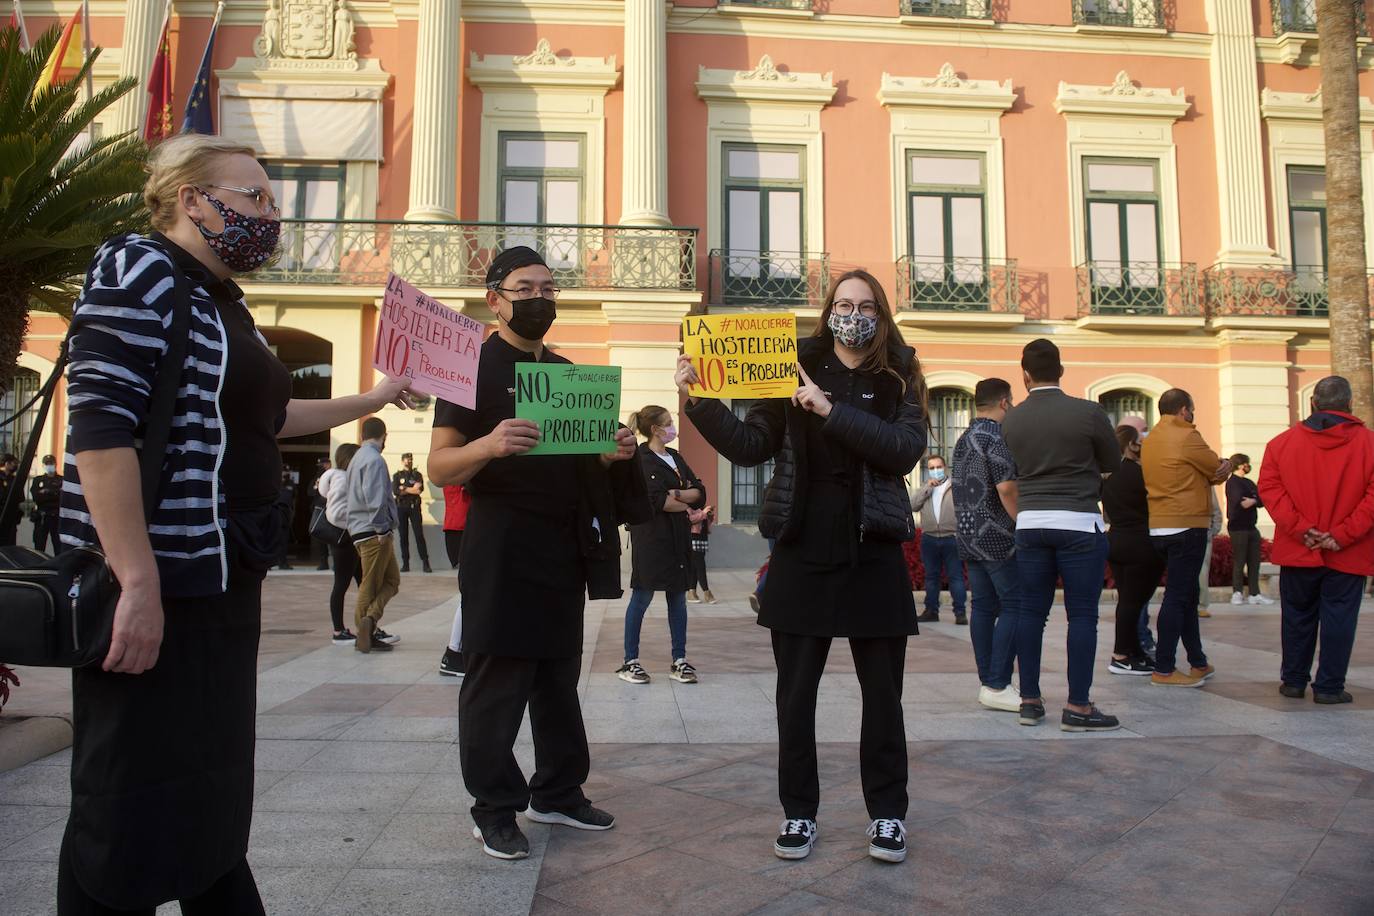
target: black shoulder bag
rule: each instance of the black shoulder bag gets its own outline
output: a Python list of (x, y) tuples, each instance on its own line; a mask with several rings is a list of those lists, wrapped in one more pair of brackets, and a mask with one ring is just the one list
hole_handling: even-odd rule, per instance
[[(54, 558), (27, 547), (0, 545), (0, 663), (41, 667), (81, 667), (102, 661), (108, 652), (120, 588), (101, 551), (92, 547), (71, 548)], [(150, 400), (139, 457), (145, 520), (150, 522), (158, 502), (161, 471), (190, 334), (189, 283), (180, 268), (173, 263), (175, 297), (167, 349), (159, 365)], [(69, 335), (55, 368), (41, 392), (42, 402), (14, 484), (10, 488), (0, 519), (17, 519), (19, 493), (33, 461), (59, 378), (67, 366)]]

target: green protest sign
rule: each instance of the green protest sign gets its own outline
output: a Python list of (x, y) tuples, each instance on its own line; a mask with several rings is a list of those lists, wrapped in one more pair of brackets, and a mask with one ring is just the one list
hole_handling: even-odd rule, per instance
[(560, 364), (522, 363), (516, 363), (516, 417), (533, 421), (540, 427), (539, 443), (526, 454), (536, 455), (604, 453), (616, 450), (614, 438), (619, 425), (621, 367)]

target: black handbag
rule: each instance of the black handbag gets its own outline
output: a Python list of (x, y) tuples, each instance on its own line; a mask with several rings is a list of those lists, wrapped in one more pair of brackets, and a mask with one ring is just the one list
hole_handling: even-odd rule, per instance
[(333, 545), (341, 545), (347, 536), (347, 532), (332, 524), (327, 518), (325, 512), (325, 507), (319, 506), (313, 506), (309, 527), (309, 534), (313, 537)]
[[(94, 547), (72, 548), (53, 558), (24, 546), (0, 546), (0, 662), (37, 667), (81, 667), (102, 661), (108, 652), (120, 588), (102, 552)], [(190, 334), (189, 284), (179, 267), (173, 264), (175, 299), (166, 352), (160, 362), (149, 405), (139, 457), (145, 520), (150, 521), (158, 504), (161, 471)], [(0, 521), (17, 520), (20, 482), (28, 476), (58, 381), (68, 361), (68, 342), (64, 342), (56, 365), (41, 394), (43, 399), (15, 481), (0, 512)]]

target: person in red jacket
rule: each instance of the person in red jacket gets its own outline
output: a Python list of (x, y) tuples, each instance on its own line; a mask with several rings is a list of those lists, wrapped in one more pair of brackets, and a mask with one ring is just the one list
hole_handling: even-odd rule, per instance
[[(458, 570), (462, 542), (471, 496), (462, 485), (443, 486), (445, 509), (443, 524), (446, 553), (453, 569)], [(451, 677), (463, 677), (465, 672), (461, 652), (462, 614), (461, 598), (459, 598), (453, 621), (450, 640), (441, 659), (439, 670), (441, 675)]]
[(1282, 695), (1293, 698), (1303, 698), (1319, 638), (1321, 651), (1313, 687), (1314, 701), (1321, 704), (1351, 703), (1353, 698), (1344, 689), (1366, 575), (1374, 574), (1374, 435), (1351, 412), (1351, 384), (1342, 376), (1328, 376), (1315, 385), (1311, 417), (1272, 440), (1266, 449), (1258, 485), (1260, 495), (1276, 525), (1271, 557), (1281, 568), (1280, 587), (1282, 618)]

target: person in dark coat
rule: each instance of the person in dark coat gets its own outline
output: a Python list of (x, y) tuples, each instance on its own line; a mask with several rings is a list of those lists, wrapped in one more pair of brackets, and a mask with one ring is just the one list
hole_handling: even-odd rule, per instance
[(785, 819), (773, 850), (781, 859), (805, 859), (816, 837), (819, 794), (815, 733), (816, 693), (833, 637), (848, 638), (863, 698), (860, 754), (863, 791), (869, 815), (869, 854), (880, 861), (899, 862), (906, 857), (907, 757), (901, 695), (907, 639), (918, 632), (916, 609), (901, 544), (915, 535), (902, 478), (915, 467), (927, 445), (926, 388), (914, 349), (904, 345), (881, 284), (865, 270), (842, 274), (830, 291), (814, 336), (798, 344), (799, 386), (790, 398), (759, 400), (742, 420), (717, 400), (692, 397), (690, 387), (698, 379), (689, 357), (679, 357), (675, 381), (687, 400), (685, 413), (710, 444), (733, 463), (751, 467), (776, 459), (760, 519), (761, 534), (775, 540), (758, 623), (770, 629), (778, 675), (779, 793)]
[(31, 483), (30, 494), (35, 505), (33, 518), (34, 528), (33, 538), (34, 550), (44, 551), (46, 544), (50, 538), (54, 557), (63, 551), (59, 534), (60, 504), (63, 479), (57, 472), (56, 458), (52, 455), (47, 455), (42, 458), (43, 474), (34, 478)]
[(686, 591), (695, 583), (691, 560), (691, 534), (687, 511), (702, 506), (707, 498), (705, 488), (678, 451), (667, 446), (678, 437), (669, 410), (652, 404), (630, 416), (630, 426), (648, 441), (638, 447), (637, 458), (645, 478), (653, 516), (648, 522), (630, 527), (632, 554), (631, 598), (625, 612), (624, 663), (616, 672), (621, 679), (634, 684), (648, 684), (651, 678), (639, 661), (640, 634), (644, 616), (656, 591), (663, 591), (667, 602), (672, 656), (671, 679), (684, 683), (698, 683), (697, 673), (686, 657), (687, 608)]
[(1149, 538), (1147, 492), (1140, 464), (1141, 434), (1133, 425), (1122, 424), (1115, 429), (1115, 436), (1123, 454), (1120, 468), (1107, 477), (1102, 486), (1102, 503), (1108, 524), (1109, 561), (1118, 594), (1114, 647), (1108, 669), (1111, 674), (1127, 676), (1152, 676), (1154, 665), (1144, 651), (1139, 634), (1139, 609), (1148, 605), (1159, 585), (1164, 567)]

